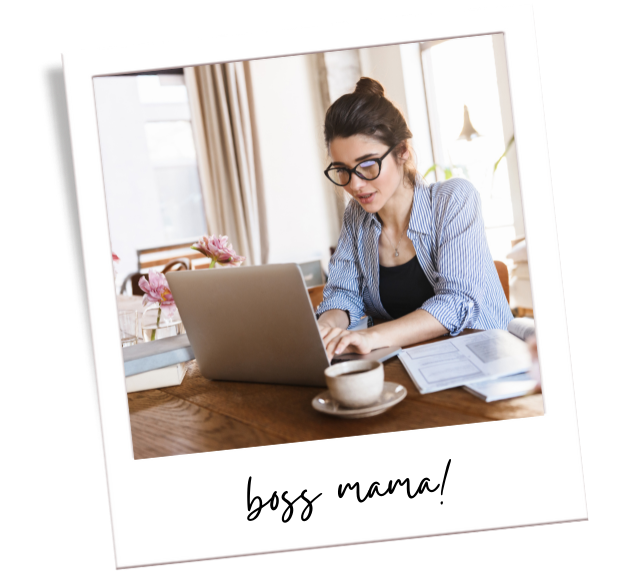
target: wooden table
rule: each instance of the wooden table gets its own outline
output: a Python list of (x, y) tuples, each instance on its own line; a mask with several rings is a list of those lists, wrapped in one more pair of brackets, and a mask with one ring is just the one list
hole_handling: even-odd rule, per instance
[(139, 459), (334, 438), (438, 427), (544, 415), (542, 394), (490, 403), (484, 402), (460, 388), (423, 395), (418, 392), (399, 360), (395, 357), (385, 363), (385, 380), (402, 384), (408, 391), (407, 398), (381, 415), (360, 419), (342, 419), (317, 412), (310, 403), (323, 389), (311, 387), (217, 381), (204, 379), (194, 360), (180, 386), (128, 394), (129, 409), (135, 458)]

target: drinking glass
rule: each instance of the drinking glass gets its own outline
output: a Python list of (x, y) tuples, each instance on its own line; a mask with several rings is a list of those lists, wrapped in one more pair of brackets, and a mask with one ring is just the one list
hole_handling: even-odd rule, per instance
[(126, 347), (137, 344), (139, 336), (138, 331), (138, 312), (134, 310), (132, 311), (119, 311), (118, 313), (120, 330), (120, 334), (122, 345), (122, 347)]

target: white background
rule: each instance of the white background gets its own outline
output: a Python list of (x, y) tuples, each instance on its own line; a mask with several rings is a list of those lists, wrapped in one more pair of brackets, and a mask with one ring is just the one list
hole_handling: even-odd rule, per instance
[[(588, 518), (555, 212), (537, 41), (532, 3), (523, 3), (415, 14), (63, 52), (62, 58), (91, 328), (99, 416), (116, 568), (273, 553), (281, 551), (489, 530), (520, 526), (584, 521)], [(229, 61), (499, 32), (505, 34), (536, 322), (546, 414), (542, 417), (526, 419), (135, 461), (133, 455), (121, 350), (119, 343), (112, 265), (95, 111), (92, 76)], [(337, 484), (357, 480), (363, 485), (409, 477), (415, 486), (426, 475), (439, 484), (448, 459), (452, 460), (443, 497), (438, 492), (408, 499), (401, 488), (393, 495), (357, 504), (352, 493), (338, 500)], [(282, 504), (276, 512), (266, 507), (256, 521), (247, 521), (246, 492), (248, 476), (253, 476), (253, 493), (265, 499), (275, 490), (297, 496), (305, 488), (312, 497), (322, 492), (307, 523), (298, 518), (303, 506), (298, 501), (292, 521), (281, 523)]]

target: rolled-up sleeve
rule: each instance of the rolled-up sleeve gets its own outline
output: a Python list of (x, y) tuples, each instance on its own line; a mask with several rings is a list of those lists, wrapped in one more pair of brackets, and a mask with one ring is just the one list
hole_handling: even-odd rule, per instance
[(333, 309), (343, 310), (348, 313), (350, 321), (348, 329), (351, 329), (357, 325), (364, 314), (363, 291), (363, 279), (358, 264), (358, 250), (357, 239), (352, 220), (353, 208), (350, 204), (345, 211), (341, 232), (336, 249), (329, 263), (328, 281), (323, 292), (323, 300), (316, 310), (317, 320), (324, 313)]
[(435, 229), (434, 233), (436, 273), (433, 286), (435, 295), (422, 304), (422, 308), (438, 320), (452, 335), (456, 335), (466, 328), (471, 328), (479, 316), (481, 307), (486, 296), (486, 279), (484, 273), (485, 265), (492, 265), (492, 260), (486, 239), (481, 210), (479, 193), (469, 181), (457, 179), (445, 182), (447, 190), (437, 193), (433, 204)]

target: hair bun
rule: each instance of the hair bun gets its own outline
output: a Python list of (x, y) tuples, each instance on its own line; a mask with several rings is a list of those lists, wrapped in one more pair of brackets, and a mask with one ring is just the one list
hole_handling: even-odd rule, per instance
[(356, 86), (354, 93), (356, 94), (371, 95), (375, 95), (379, 97), (384, 97), (384, 89), (382, 85), (374, 79), (366, 77), (361, 77)]

